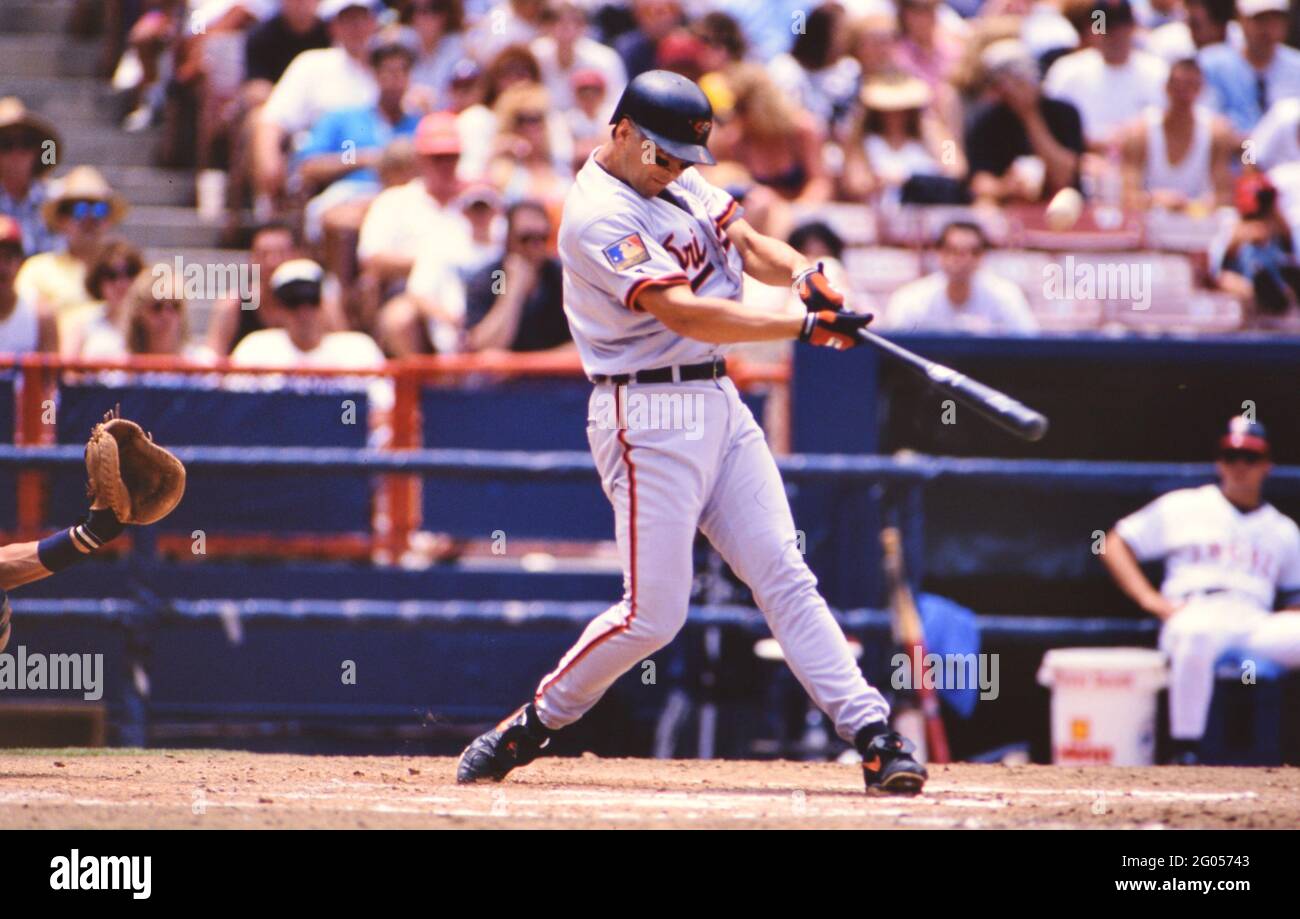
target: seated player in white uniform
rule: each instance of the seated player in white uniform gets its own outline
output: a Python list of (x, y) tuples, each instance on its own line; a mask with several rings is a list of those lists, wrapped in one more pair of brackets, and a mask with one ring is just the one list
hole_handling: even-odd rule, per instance
[[(726, 375), (725, 345), (733, 342), (797, 340), (839, 349), (855, 347), (871, 315), (849, 312), (820, 269), (785, 243), (753, 231), (732, 196), (708, 183), (692, 165), (714, 162), (707, 148), (713, 110), (701, 89), (684, 76), (652, 69), (631, 81), (615, 111), (611, 141), (596, 149), (578, 174), (565, 203), (559, 237), (566, 313), (585, 371), (595, 385), (589, 404), (588, 438), (606, 495), (612, 503), (625, 580), (624, 598), (595, 619), (525, 705), (468, 746), (458, 765), (457, 782), (497, 781), (542, 753), (555, 731), (580, 719), (618, 677), (671, 641), (686, 621), (693, 577), (692, 546), (699, 528), (750, 588), (797, 678), (834, 723), (838, 734), (861, 752), (867, 789), (915, 794), (927, 778), (909, 743), (888, 728), (889, 705), (865, 680), (801, 553), (784, 486), (761, 430)], [(743, 271), (770, 285), (792, 283), (802, 302), (763, 306), (741, 303)]]
[[(1123, 519), (1107, 534), (1103, 561), (1122, 590), (1146, 611), (1163, 621), (1158, 645), (1170, 658), (1170, 727), (1178, 761), (1194, 761), (1196, 746), (1204, 732), (1213, 689), (1215, 663), (1225, 650), (1236, 647), (1287, 667), (1300, 667), (1300, 562), (1300, 527), (1262, 498), (1262, 488), (1271, 468), (1269, 443), (1263, 426), (1236, 416), (1219, 442), (1217, 464), (1219, 483), (1172, 491)], [(1145, 577), (1138, 563), (1159, 559), (1165, 562), (1165, 578), (1158, 592)]]

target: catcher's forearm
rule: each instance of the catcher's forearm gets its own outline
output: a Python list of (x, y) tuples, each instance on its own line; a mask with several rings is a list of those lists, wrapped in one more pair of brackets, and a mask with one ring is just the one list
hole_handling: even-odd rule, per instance
[(49, 576), (52, 572), (41, 563), (38, 553), (38, 543), (34, 541), (0, 547), (0, 590), (8, 590)]

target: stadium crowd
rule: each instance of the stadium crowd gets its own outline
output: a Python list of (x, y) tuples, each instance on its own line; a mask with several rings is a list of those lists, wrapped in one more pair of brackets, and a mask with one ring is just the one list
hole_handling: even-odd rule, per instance
[[(1201, 229), (1196, 251), (1179, 253), (1188, 281), (1172, 301), (1196, 291), (1235, 304), (1240, 328), (1287, 328), (1300, 317), (1300, 268), (1294, 242), (1300, 198), (1300, 20), (1283, 0), (1117, 0), (848, 0), (811, 6), (790, 0), (630, 0), (106, 0), (102, 19), (103, 71), (125, 104), (122, 130), (162, 129), (161, 162), (196, 170), (199, 212), (218, 215), (260, 273), (254, 308), (236, 296), (213, 304), (203, 337), (191, 336), (185, 297), (157, 297), (156, 275), (120, 224), (130, 205), (96, 169), (47, 155), (59, 145), (60, 125), (11, 95), (0, 105), (0, 352), (57, 351), (76, 358), (168, 353), (203, 361), (251, 350), (265, 360), (353, 365), (409, 354), (568, 348), (555, 239), (560, 208), (575, 171), (608, 134), (609, 116), (629, 77), (654, 67), (675, 70), (701, 82), (716, 111), (709, 178), (742, 199), (749, 222), (813, 255), (889, 328), (1014, 334), (1097, 325), (1083, 304), (1045, 304), (1040, 276), (999, 277), (1017, 253), (996, 253), (1062, 189), (1077, 188), (1089, 205), (1093, 241), (1156, 214)], [(923, 231), (924, 257), (889, 246), (888, 220), (920, 208), (957, 215)], [(290, 261), (299, 266), (289, 299), (272, 279)], [(1147, 233), (1145, 252), (1156, 259), (1176, 248)], [(754, 297), (784, 296), (754, 285)]]

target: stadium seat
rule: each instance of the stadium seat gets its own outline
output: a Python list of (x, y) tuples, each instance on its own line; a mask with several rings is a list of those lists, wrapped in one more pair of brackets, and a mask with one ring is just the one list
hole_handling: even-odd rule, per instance
[(791, 209), (794, 226), (815, 220), (824, 222), (841, 237), (846, 246), (868, 246), (878, 243), (877, 217), (872, 209), (863, 204), (853, 203), (830, 202), (814, 205), (793, 205)]
[(965, 221), (979, 224), (993, 246), (1006, 245), (1011, 235), (1011, 225), (1004, 212), (980, 207), (952, 206), (912, 206), (881, 209), (879, 216), (879, 238), (887, 244), (905, 246), (932, 246), (945, 226), (956, 221)]
[(1208, 334), (1232, 332), (1241, 329), (1244, 317), (1240, 302), (1227, 294), (1210, 291), (1196, 291), (1177, 296), (1166, 295), (1153, 297), (1150, 308), (1144, 311), (1132, 310), (1132, 303), (1107, 303), (1108, 316), (1114, 321), (1132, 330), (1146, 332), (1167, 332)]
[(884, 301), (899, 287), (921, 276), (921, 258), (917, 252), (898, 248), (871, 247), (845, 250), (844, 263), (853, 290), (867, 293)]

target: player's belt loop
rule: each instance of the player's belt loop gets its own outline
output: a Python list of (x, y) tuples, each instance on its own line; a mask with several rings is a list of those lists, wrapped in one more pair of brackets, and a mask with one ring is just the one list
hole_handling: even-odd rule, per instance
[(672, 383), (678, 383), (682, 382), (681, 373), (681, 365), (674, 365), (671, 367), (672, 377)]

